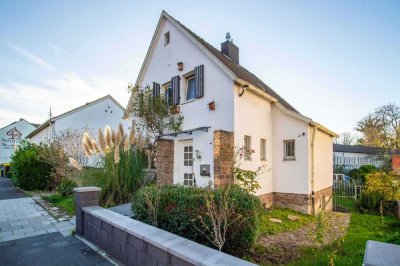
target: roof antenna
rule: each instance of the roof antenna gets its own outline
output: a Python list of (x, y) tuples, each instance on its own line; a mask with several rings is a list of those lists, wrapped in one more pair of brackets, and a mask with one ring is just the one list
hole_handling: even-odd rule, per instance
[(228, 32), (227, 31), (226, 37), (226, 41), (230, 41), (231, 37), (230, 33)]

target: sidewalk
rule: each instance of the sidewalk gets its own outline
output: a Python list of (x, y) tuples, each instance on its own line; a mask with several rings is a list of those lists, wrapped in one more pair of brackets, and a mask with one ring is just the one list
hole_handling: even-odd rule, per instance
[(60, 221), (56, 219), (27, 195), (13, 187), (9, 179), (0, 178), (0, 266), (7, 265), (112, 265), (109, 261), (102, 257), (73, 235), (73, 230), (75, 229), (74, 220)]

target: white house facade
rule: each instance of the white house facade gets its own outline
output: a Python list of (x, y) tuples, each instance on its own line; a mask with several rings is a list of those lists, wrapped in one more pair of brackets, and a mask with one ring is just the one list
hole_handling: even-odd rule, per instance
[(20, 120), (12, 123), (0, 129), (0, 136), (1, 140), (0, 151), (0, 164), (9, 163), (12, 155), (14, 151), (23, 139), (25, 139), (28, 134), (38, 126), (37, 124), (33, 124), (21, 118)]
[(213, 47), (163, 11), (136, 83), (140, 87), (152, 86), (159, 94), (172, 95), (170, 105), (176, 106), (184, 117), (182, 131), (168, 133), (161, 136), (157, 144), (156, 166), (158, 184), (177, 183), (192, 186), (206, 186), (211, 183), (216, 187), (226, 185), (232, 182), (231, 167), (235, 151), (242, 147), (255, 153), (245, 153), (237, 166), (247, 170), (256, 170), (261, 166), (265, 169), (258, 179), (261, 187), (256, 193), (267, 206), (275, 205), (288, 207), (311, 214), (323, 201), (329, 199), (332, 189), (333, 162), (332, 157), (332, 139), (336, 134), (301, 114), (264, 83), (239, 64), (239, 48), (235, 46), (228, 36), (226, 41), (220, 45), (222, 52)]
[(358, 145), (350, 145), (334, 144), (333, 147), (334, 166), (339, 167), (346, 171), (359, 168), (360, 166), (367, 165), (373, 165), (377, 167), (382, 166), (383, 162), (381, 158), (380, 154), (383, 154), (383, 150), (381, 148), (373, 147), (369, 147)]
[[(38, 144), (41, 142), (46, 143), (52, 142), (57, 134), (71, 130), (80, 130), (88, 132), (94, 136), (97, 136), (97, 131), (99, 128), (103, 129), (107, 124), (112, 129), (117, 129), (119, 124), (122, 123), (125, 128), (128, 128), (128, 121), (123, 119), (125, 110), (112, 96), (108, 95), (59, 115), (51, 118), (47, 120), (37, 128), (29, 133), (27, 136), (31, 142)], [(89, 159), (89, 165), (94, 164)]]

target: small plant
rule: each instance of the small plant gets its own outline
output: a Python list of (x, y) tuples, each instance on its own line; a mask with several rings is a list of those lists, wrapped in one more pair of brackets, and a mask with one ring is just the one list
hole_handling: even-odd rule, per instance
[(63, 179), (60, 183), (57, 188), (57, 192), (61, 195), (65, 197), (73, 194), (73, 190), (76, 186), (77, 188), (77, 183), (74, 181), (70, 179)]
[(367, 191), (367, 190), (362, 192), (360, 197), (356, 202), (356, 208), (359, 212), (364, 213), (376, 214), (380, 214), (381, 210), (381, 205), (384, 200), (384, 194), (378, 191)]

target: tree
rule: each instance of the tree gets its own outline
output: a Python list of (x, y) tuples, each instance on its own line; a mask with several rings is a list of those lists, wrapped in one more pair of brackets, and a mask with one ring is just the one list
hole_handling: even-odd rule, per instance
[(172, 112), (171, 109), (175, 106), (169, 106), (168, 101), (169, 99), (162, 93), (154, 93), (152, 89), (148, 86), (144, 88), (130, 84), (127, 86), (131, 93), (131, 100), (128, 105), (127, 112), (132, 118), (135, 124), (141, 132), (143, 132), (149, 137), (152, 142), (156, 141), (159, 136), (167, 132), (174, 132), (180, 130), (183, 122), (183, 116), (178, 112)]
[(358, 122), (356, 130), (362, 133), (362, 137), (359, 141), (361, 145), (368, 146), (372, 146), (386, 148), (390, 149), (395, 148), (400, 148), (400, 107), (395, 104), (387, 104), (376, 109), (373, 113), (369, 114)]
[(353, 145), (355, 143), (355, 139), (350, 132), (342, 132), (339, 137), (335, 139), (335, 143), (338, 144), (349, 145)]

